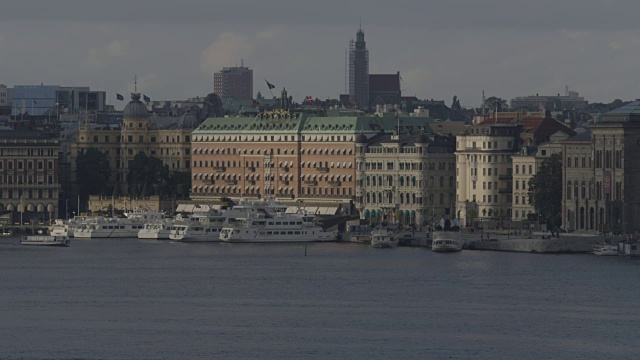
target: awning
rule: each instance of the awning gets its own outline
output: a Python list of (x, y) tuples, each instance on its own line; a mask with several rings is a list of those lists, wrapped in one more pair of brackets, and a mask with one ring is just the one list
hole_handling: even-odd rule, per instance
[(285, 213), (288, 214), (293, 214), (298, 212), (299, 208), (300, 207), (294, 206), (290, 206), (286, 209)]
[(176, 212), (184, 212), (185, 210), (186, 204), (178, 204), (177, 209), (176, 207)]
[(191, 204), (186, 204), (185, 207), (184, 211), (187, 212), (193, 212), (193, 210), (195, 206)]

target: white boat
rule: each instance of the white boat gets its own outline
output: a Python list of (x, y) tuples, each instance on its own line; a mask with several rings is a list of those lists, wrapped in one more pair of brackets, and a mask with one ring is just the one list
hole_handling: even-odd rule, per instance
[(74, 233), (75, 238), (137, 238), (139, 231), (143, 228), (145, 223), (150, 221), (164, 219), (165, 214), (161, 212), (137, 212), (133, 213), (125, 213), (126, 218), (110, 218), (96, 219), (80, 226)]
[(615, 245), (607, 244), (603, 244), (601, 245), (597, 245), (593, 247), (593, 252), (595, 255), (604, 256), (616, 256), (620, 253), (618, 253), (618, 247)]
[(372, 232), (371, 237), (371, 246), (375, 248), (394, 248), (398, 246), (399, 240), (397, 236), (396, 232), (388, 228), (378, 227)]
[(5, 227), (1, 227), (0, 230), (0, 235), (3, 236), (10, 236), (12, 235), (12, 231), (11, 228)]
[(50, 246), (70, 246), (70, 239), (66, 236), (37, 235), (32, 236), (23, 236), (21, 240), (21, 244), (24, 245)]
[(460, 239), (460, 232), (448, 231), (438, 231), (432, 233), (433, 237), (431, 250), (435, 252), (453, 252), (462, 251), (463, 243)]
[(241, 219), (233, 226), (223, 228), (220, 234), (220, 240), (226, 242), (245, 242), (262, 243), (285, 242), (312, 242), (337, 241), (337, 231), (325, 231), (319, 226), (315, 225), (315, 216), (303, 214), (288, 214), (278, 213), (277, 217), (256, 217)]
[(49, 234), (53, 236), (63, 236), (74, 237), (75, 230), (85, 224), (92, 222), (100, 221), (102, 219), (106, 219), (102, 216), (83, 216), (79, 215), (67, 220), (62, 219), (58, 219), (54, 220), (54, 223), (49, 226), (48, 229)]
[(276, 202), (252, 201), (247, 201), (225, 210), (211, 210), (207, 212), (199, 213), (194, 213), (190, 218), (175, 222), (169, 236), (173, 240), (188, 242), (219, 242), (221, 230), (225, 227), (235, 224), (238, 218), (246, 218), (260, 216), (269, 216), (286, 211), (287, 206)]
[(173, 219), (164, 219), (162, 220), (152, 221), (144, 224), (142, 229), (138, 233), (138, 239), (156, 239), (158, 240), (169, 239), (170, 233), (173, 227), (174, 221)]

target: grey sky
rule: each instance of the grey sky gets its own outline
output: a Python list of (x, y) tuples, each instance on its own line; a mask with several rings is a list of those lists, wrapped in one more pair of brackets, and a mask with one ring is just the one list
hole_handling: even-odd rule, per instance
[(404, 94), (449, 101), (457, 94), (465, 106), (479, 105), (482, 92), (506, 98), (537, 93), (552, 94), (563, 92), (565, 83), (592, 101), (610, 101), (616, 98), (633, 99), (640, 97), (640, 85), (633, 75), (640, 56), (640, 23), (635, 19), (640, 7), (638, 1), (548, 0), (423, 1), (399, 0), (384, 3), (342, 0), (336, 1), (237, 0), (233, 1), (189, 0), (88, 1), (82, 0), (1, 0), (0, 5), (0, 84), (36, 84), (87, 85), (110, 92), (109, 102), (114, 102), (115, 92), (126, 93), (132, 90), (134, 73), (139, 76), (139, 89), (153, 99), (179, 99), (212, 92), (212, 73), (222, 67), (243, 63), (254, 69), (254, 90), (269, 95), (263, 77), (276, 84), (278, 92), (284, 85), (297, 101), (308, 95), (321, 98), (336, 97), (345, 90), (345, 49), (354, 35), (361, 17), (370, 56), (370, 72), (375, 73), (401, 72)]

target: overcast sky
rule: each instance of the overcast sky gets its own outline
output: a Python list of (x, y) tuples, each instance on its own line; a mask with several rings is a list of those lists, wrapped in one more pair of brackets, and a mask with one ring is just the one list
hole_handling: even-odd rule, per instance
[(115, 102), (115, 93), (133, 92), (133, 76), (137, 74), (139, 90), (155, 100), (181, 99), (213, 92), (213, 73), (224, 66), (240, 65), (241, 60), (254, 70), (254, 91), (269, 95), (264, 78), (275, 84), (279, 92), (284, 85), (297, 102), (309, 95), (320, 98), (335, 97), (345, 92), (345, 50), (357, 31), (360, 18), (370, 54), (370, 73), (401, 73), (403, 95), (446, 100), (448, 105), (456, 94), (464, 106), (479, 106), (482, 92), (508, 99), (523, 95), (564, 93), (564, 86), (568, 85), (592, 102), (608, 102), (618, 98), (625, 100), (640, 98), (640, 83), (635, 65), (640, 63), (640, 1), (634, 0), (428, 0), (360, 1), (338, 0), (307, 1), (267, 0), (216, 1), (212, 0), (0, 0), (0, 82), (10, 86), (22, 84), (59, 84), (65, 86), (85, 86), (109, 92), (108, 102)]

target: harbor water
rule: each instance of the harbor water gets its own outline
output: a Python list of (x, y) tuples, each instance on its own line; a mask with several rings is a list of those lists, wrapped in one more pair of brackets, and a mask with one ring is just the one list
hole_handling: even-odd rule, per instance
[(0, 359), (312, 359), (419, 359), (631, 359), (640, 357), (640, 308), (636, 305), (640, 295), (640, 259), (574, 254), (551, 255), (463, 250), (459, 253), (441, 254), (422, 248), (373, 249), (366, 245), (337, 243), (291, 244), (196, 244), (130, 239), (72, 240), (70, 248), (47, 248), (20, 246), (17, 238), (2, 238), (0, 244)]

